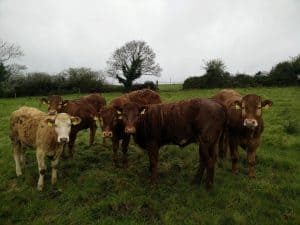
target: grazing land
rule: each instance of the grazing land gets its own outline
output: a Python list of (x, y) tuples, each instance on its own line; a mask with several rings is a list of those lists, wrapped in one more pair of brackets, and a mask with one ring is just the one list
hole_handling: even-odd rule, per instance
[[(9, 121), (10, 113), (22, 105), (32, 106), (47, 111), (45, 105), (40, 105), (36, 97), (29, 97), (13, 99), (0, 99), (0, 224), (116, 224), (223, 224), (263, 225), (288, 224), (300, 224), (300, 87), (292, 87), (288, 88), (260, 88), (236, 89), (242, 94), (255, 93), (273, 101), (273, 107), (263, 113), (265, 125), (265, 130), (262, 136), (262, 142), (257, 152), (256, 178), (251, 180), (247, 177), (245, 152), (240, 148), (239, 174), (233, 175), (230, 171), (230, 163), (228, 159), (222, 168), (217, 168), (214, 187), (212, 191), (206, 192), (204, 184), (200, 186), (190, 184), (198, 166), (198, 152), (197, 145), (190, 145), (184, 148), (171, 145), (164, 147), (160, 150), (160, 158), (158, 169), (160, 178), (159, 184), (154, 186), (149, 183), (148, 156), (131, 141), (129, 149), (129, 169), (115, 168), (112, 163), (111, 145), (103, 146), (99, 128), (95, 143), (92, 147), (88, 147), (89, 130), (79, 132), (75, 147), (74, 158), (60, 161), (58, 182), (56, 186), (51, 187), (51, 173), (49, 161), (45, 181), (45, 189), (42, 193), (37, 191), (38, 171), (34, 149), (27, 149), (27, 163), (23, 176), (16, 178), (15, 169), (9, 136)], [(196, 97), (210, 97), (220, 89), (211, 89), (182, 91), (180, 85), (165, 85), (159, 89), (163, 102), (169, 102)], [(104, 96), (108, 101), (122, 93), (105, 93)], [(74, 99), (81, 95), (67, 95), (65, 99)]]

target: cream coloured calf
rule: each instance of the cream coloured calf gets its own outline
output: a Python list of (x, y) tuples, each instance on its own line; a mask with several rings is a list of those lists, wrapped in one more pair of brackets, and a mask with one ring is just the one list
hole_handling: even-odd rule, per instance
[(13, 112), (10, 119), (11, 127), (11, 133), (10, 135), (12, 142), (16, 167), (16, 172), (17, 176), (22, 175), (21, 167), (24, 167), (25, 161), (25, 154), (24, 147), (28, 146), (36, 148), (36, 155), (38, 163), (39, 173), (38, 190), (42, 190), (44, 186), (44, 176), (46, 168), (45, 163), (45, 156), (49, 156), (53, 159), (51, 160), (52, 174), (52, 185), (57, 181), (57, 167), (59, 159), (63, 151), (65, 144), (68, 143), (72, 124), (75, 125), (79, 124), (82, 120), (78, 117), (73, 117), (65, 113), (60, 113), (54, 116), (50, 116), (34, 108), (28, 107), (21, 107), (21, 108)]

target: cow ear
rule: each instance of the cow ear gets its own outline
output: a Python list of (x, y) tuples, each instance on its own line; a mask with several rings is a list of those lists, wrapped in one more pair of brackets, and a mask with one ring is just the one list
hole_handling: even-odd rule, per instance
[(148, 108), (148, 106), (141, 106), (139, 109), (139, 113), (142, 115), (144, 115)]
[(242, 108), (242, 106), (241, 101), (237, 100), (233, 103), (233, 105), (236, 110), (241, 110)]
[(48, 99), (45, 98), (41, 98), (40, 101), (42, 104), (49, 105), (49, 103), (50, 103)]
[(46, 118), (45, 122), (47, 123), (48, 127), (52, 127), (55, 122), (55, 118), (51, 117), (53, 118)]
[(261, 106), (262, 104), (262, 108), (264, 109), (267, 109), (273, 105), (273, 102), (270, 100), (263, 100)]
[(61, 104), (64, 108), (65, 107), (68, 105), (68, 100), (63, 100)]
[(77, 125), (81, 122), (81, 118), (79, 117), (72, 117), (70, 118), (71, 120), (72, 125)]

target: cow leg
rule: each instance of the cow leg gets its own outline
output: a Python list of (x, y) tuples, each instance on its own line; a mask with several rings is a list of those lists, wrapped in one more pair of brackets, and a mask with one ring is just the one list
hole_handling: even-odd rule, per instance
[(157, 147), (153, 147), (155, 148), (151, 147), (153, 148), (148, 149), (148, 154), (150, 163), (151, 179), (151, 183), (157, 183), (158, 176), (157, 175), (157, 166), (159, 155), (159, 148)]
[(18, 176), (22, 175), (20, 155), (22, 154), (21, 145), (20, 143), (14, 143), (12, 144), (13, 146), (13, 152), (15, 163), (16, 175)]
[(199, 147), (199, 164), (198, 169), (196, 175), (195, 175), (192, 183), (195, 184), (200, 184), (205, 170), (205, 158), (202, 154), (200, 147), (200, 144)]
[[(79, 131), (73, 131), (75, 130), (71, 129), (71, 133), (70, 134), (68, 147), (69, 147), (67, 151), (64, 153), (66, 157), (73, 157), (74, 151), (74, 144), (76, 139), (77, 133)], [(67, 149), (66, 147), (65, 150)]]
[(217, 157), (218, 144), (216, 143), (210, 146), (208, 150), (209, 150), (209, 157), (207, 163), (207, 172), (206, 183), (206, 187), (207, 189), (211, 189), (214, 181), (215, 168), (215, 164)]
[(218, 153), (219, 157), (218, 163), (219, 167), (223, 167), (224, 161), (225, 158), (226, 160), (226, 157), (228, 150), (229, 147), (228, 138), (226, 134), (223, 134), (220, 139), (219, 144), (219, 149)]
[(96, 124), (95, 120), (92, 125), (90, 127), (90, 135), (89, 146), (92, 146), (94, 142), (95, 135), (97, 127)]
[(42, 191), (44, 186), (44, 177), (46, 168), (45, 163), (45, 159), (44, 161), (45, 155), (45, 154), (42, 149), (37, 149), (36, 154), (36, 156), (38, 164), (39, 174), (39, 178), (37, 188), (40, 191)]
[(122, 159), (123, 163), (123, 167), (125, 168), (128, 168), (128, 156), (127, 151), (128, 153), (128, 146), (130, 141), (130, 137), (131, 136), (127, 135), (123, 138), (122, 143), (123, 161)]
[(116, 168), (117, 165), (118, 157), (119, 141), (119, 138), (113, 137), (112, 141), (113, 143), (112, 142), (113, 146), (113, 164)]
[(250, 145), (247, 150), (247, 155), (248, 171), (248, 175), (250, 178), (254, 178), (256, 176), (255, 169), (256, 154), (256, 150), (258, 146), (258, 144), (254, 145)]
[(52, 171), (51, 182), (53, 186), (57, 181), (57, 168), (59, 161), (59, 157), (55, 158), (57, 159), (51, 161), (51, 165)]
[(205, 145), (202, 143), (200, 143), (199, 146), (199, 166), (196, 174), (193, 181), (194, 184), (200, 184), (204, 174), (207, 162), (208, 154), (203, 151), (205, 149)]
[(21, 167), (24, 168), (25, 168), (26, 162), (25, 150), (22, 148), (21, 149), (20, 159)]
[(236, 144), (233, 140), (229, 140), (229, 144), (231, 157), (232, 163), (232, 171), (233, 173), (237, 173), (238, 172), (238, 168), (237, 164), (239, 157), (238, 149), (237, 142)]

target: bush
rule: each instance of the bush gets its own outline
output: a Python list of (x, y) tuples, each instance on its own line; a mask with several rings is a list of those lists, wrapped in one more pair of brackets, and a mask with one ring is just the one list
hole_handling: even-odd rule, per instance
[(153, 91), (157, 91), (158, 89), (157, 85), (153, 84), (155, 83), (151, 81), (147, 81), (145, 82), (143, 83), (145, 84), (135, 84), (130, 88), (130, 92), (131, 91), (139, 90), (147, 88), (153, 90)]

